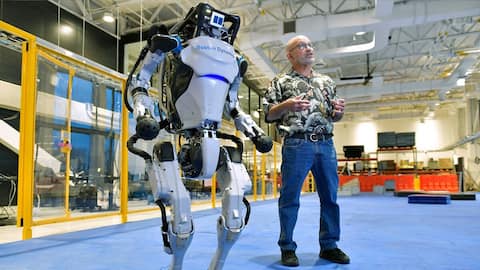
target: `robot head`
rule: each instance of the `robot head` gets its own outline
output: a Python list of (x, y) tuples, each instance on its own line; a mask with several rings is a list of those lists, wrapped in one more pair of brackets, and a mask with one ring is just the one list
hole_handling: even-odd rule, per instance
[(184, 20), (173, 26), (170, 31), (170, 34), (178, 34), (182, 40), (186, 41), (199, 36), (209, 36), (218, 39), (220, 39), (232, 45), (234, 42), (240, 26), (240, 17), (235, 15), (227, 14), (215, 9), (207, 3), (200, 3), (189, 11)]

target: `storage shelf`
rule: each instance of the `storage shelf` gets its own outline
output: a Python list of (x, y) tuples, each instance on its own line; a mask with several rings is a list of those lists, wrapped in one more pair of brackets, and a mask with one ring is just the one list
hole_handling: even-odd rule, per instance
[(338, 174), (346, 173), (343, 171), (344, 167), (341, 163), (344, 162), (348, 163), (351, 162), (356, 162), (358, 161), (363, 163), (363, 170), (351, 170), (347, 171), (352, 175), (395, 175), (418, 174), (431, 174), (436, 175), (446, 173), (455, 173), (455, 168), (441, 168), (436, 169), (423, 167), (421, 168), (416, 167), (408, 168), (397, 168), (388, 170), (382, 169), (384, 170), (378, 170), (378, 163), (382, 161), (378, 158), (383, 154), (405, 152), (410, 152), (413, 157), (413, 161), (418, 167), (417, 160), (417, 151), (416, 147), (388, 147), (384, 148), (378, 148), (376, 152), (368, 153), (376, 155), (376, 157), (362, 158), (338, 158), (339, 167)]
[(377, 152), (387, 152), (404, 151), (416, 151), (416, 148), (414, 147), (387, 147), (385, 148), (379, 148), (378, 147)]
[(374, 158), (345, 158), (343, 159), (338, 159), (338, 162), (353, 161), (375, 161), (378, 159)]
[[(414, 167), (412, 168), (405, 168), (403, 169), (398, 167), (394, 170), (387, 170), (383, 169), (379, 171), (377, 166), (378, 173), (383, 174), (417, 174), (419, 169), (415, 166), (417, 166), (417, 152), (416, 147), (413, 146), (409, 147), (400, 147), (396, 146), (394, 147), (378, 148), (376, 153), (377, 157), (378, 163), (382, 161), (379, 160), (379, 155), (381, 154), (385, 154), (399, 152), (411, 152), (413, 156), (413, 161)], [(396, 159), (395, 163), (398, 161)]]
[[(355, 175), (359, 176), (360, 175), (368, 176), (381, 175), (398, 175), (417, 174), (422, 175), (426, 174), (435, 175), (449, 173), (455, 173), (455, 169), (416, 169), (418, 170), (412, 169), (405, 169), (389, 170), (385, 170), (379, 171), (376, 169), (372, 169), (360, 171), (354, 171), (352, 170), (350, 175)], [(339, 170), (339, 175), (342, 175), (340, 171)]]

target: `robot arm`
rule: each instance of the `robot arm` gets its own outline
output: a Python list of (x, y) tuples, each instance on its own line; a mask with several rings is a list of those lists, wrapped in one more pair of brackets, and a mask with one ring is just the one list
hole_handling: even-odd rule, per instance
[[(162, 126), (153, 118), (154, 106), (154, 101), (148, 92), (150, 85), (150, 80), (158, 65), (164, 60), (166, 52), (173, 50), (179, 50), (181, 46), (178, 39), (169, 35), (165, 27), (154, 27), (150, 30), (151, 34), (146, 46), (142, 49), (141, 53), (128, 77), (127, 84), (127, 92), (125, 90), (124, 101), (128, 110), (132, 112), (137, 122), (136, 129), (136, 135), (140, 138), (146, 140), (152, 140), (157, 136)], [(133, 75), (137, 68), (142, 61), (141, 71), (135, 76)]]
[(247, 61), (241, 56), (237, 56), (237, 61), (239, 68), (239, 72), (237, 76), (234, 80), (230, 87), (228, 96), (227, 101), (225, 104), (225, 114), (233, 118), (236, 128), (249, 138), (250, 138), (255, 145), (258, 151), (265, 153), (271, 150), (273, 145), (271, 137), (265, 136), (264, 132), (253, 120), (251, 116), (247, 114), (240, 108), (238, 98), (238, 90), (242, 81), (243, 77), (246, 72), (248, 65)]

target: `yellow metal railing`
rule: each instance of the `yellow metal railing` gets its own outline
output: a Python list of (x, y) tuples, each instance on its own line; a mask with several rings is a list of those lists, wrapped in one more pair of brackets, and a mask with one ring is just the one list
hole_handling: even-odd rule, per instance
[(35, 110), (34, 112), (35, 104), (36, 66), (37, 56), (36, 37), (22, 30), (12, 26), (0, 20), (0, 29), (18, 37), (24, 40), (21, 45), (22, 61), (20, 113), (20, 135), (19, 144), (18, 187), (19, 185), (18, 193), (17, 226), (23, 226), (22, 239), (28, 239), (32, 237), (32, 232), (31, 228), (32, 224), (32, 208), (23, 206), (33, 204), (33, 173), (34, 169), (33, 164), (34, 134)]
[[(128, 173), (122, 173), (124, 172), (128, 172), (128, 151), (126, 146), (128, 139), (128, 114), (125, 106), (122, 101), (122, 111), (121, 124), (122, 122), (121, 131), (121, 164), (120, 185), (121, 192), (120, 195), (120, 207), (121, 219), (123, 223), (128, 221), (127, 217), (128, 211)], [(122, 96), (124, 95), (124, 91), (127, 91), (126, 84), (126, 80), (122, 80)]]
[[(122, 223), (127, 221), (128, 203), (124, 202), (124, 198), (128, 198), (128, 162), (126, 144), (128, 133), (128, 114), (125, 107), (122, 105), (121, 116), (121, 134), (120, 138), (121, 142), (121, 157), (120, 180), (121, 191), (120, 196), (122, 202), (120, 206), (120, 211), (99, 213), (86, 216), (71, 216), (69, 201), (70, 197), (70, 189), (69, 185), (71, 172), (70, 171), (70, 150), (66, 148), (65, 155), (65, 190), (64, 199), (65, 197), (64, 211), (65, 215), (59, 217), (38, 219), (32, 222), (33, 225), (42, 225), (65, 221), (82, 220), (121, 214)], [(72, 92), (73, 78), (75, 74), (75, 70), (79, 69), (108, 78), (121, 84), (122, 91), (124, 91), (126, 81), (124, 77), (112, 73), (90, 64), (85, 61), (57, 51), (47, 44), (38, 44), (38, 55), (55, 64), (68, 70), (68, 80), (66, 118), (67, 123), (65, 133), (61, 138), (68, 140), (71, 144), (71, 112)], [(27, 206), (30, 204), (24, 204)]]
[(211, 179), (211, 204), (212, 208), (216, 208), (216, 183), (217, 183), (216, 179), (216, 175), (215, 173)]
[[(17, 37), (21, 44), (22, 65), (21, 70), (21, 84), (19, 146), (18, 185), (17, 214), (17, 226), (22, 227), (22, 239), (28, 239), (32, 237), (32, 226), (70, 220), (76, 220), (112, 215), (112, 213), (105, 213), (101, 215), (76, 217), (70, 217), (69, 195), (70, 153), (66, 147), (65, 156), (65, 181), (64, 208), (65, 216), (57, 218), (46, 218), (33, 221), (34, 170), (35, 166), (34, 162), (36, 121), (37, 103), (37, 79), (38, 57), (40, 56), (50, 62), (67, 70), (69, 76), (67, 93), (66, 128), (64, 137), (68, 140), (71, 133), (71, 110), (72, 82), (76, 67), (80, 67), (121, 82), (125, 88), (125, 76), (118, 76), (88, 63), (61, 53), (44, 44), (39, 44), (36, 37), (22, 30), (0, 21), (0, 30)], [(122, 165), (120, 179), (122, 186), (122, 197), (128, 197), (128, 182), (127, 175), (128, 165), (126, 155), (126, 147), (122, 147)], [(128, 134), (128, 115), (123, 107), (122, 112), (122, 134)], [(122, 145), (126, 145), (127, 135), (121, 137)], [(126, 221), (126, 211), (122, 211), (122, 221)], [(123, 202), (122, 206), (128, 205)]]
[[(71, 141), (69, 134), (71, 134), (71, 107), (72, 85), (73, 77), (75, 73), (74, 69), (73, 69), (66, 64), (51, 56), (45, 52), (40, 49), (38, 51), (38, 55), (59, 66), (69, 71), (69, 76), (67, 94), (67, 105), (66, 114), (67, 125), (66, 129), (65, 134), (62, 134), (62, 138), (68, 137), (67, 142), (70, 143)], [(68, 219), (70, 216), (69, 201), (69, 192), (70, 190), (68, 185), (70, 172), (70, 148), (65, 146), (65, 163), (66, 161), (65, 170), (65, 196), (64, 194), (65, 203), (64, 207), (65, 217)], [(51, 223), (44, 219), (40, 224), (46, 224)], [(39, 225), (38, 221), (34, 221), (33, 224), (35, 225)], [(55, 218), (52, 222), (58, 221)]]

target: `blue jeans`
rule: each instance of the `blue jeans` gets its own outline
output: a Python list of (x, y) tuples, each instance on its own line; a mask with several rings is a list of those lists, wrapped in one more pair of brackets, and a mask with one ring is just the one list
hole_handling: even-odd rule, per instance
[(337, 247), (336, 243), (339, 239), (340, 235), (340, 226), (339, 207), (336, 201), (338, 184), (337, 163), (336, 151), (332, 139), (324, 141), (311, 142), (303, 139), (293, 138), (285, 138), (282, 148), (282, 163), (281, 167), (282, 183), (278, 204), (279, 208), (280, 230), (280, 235), (278, 244), (282, 250), (294, 250), (298, 247), (293, 239), (293, 234), (297, 219), (300, 202), (300, 195), (304, 180), (311, 169), (315, 182), (317, 191), (320, 201), (320, 218), (319, 243), (321, 249), (329, 249)]

